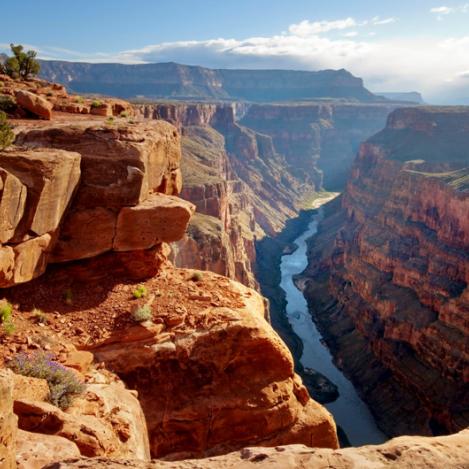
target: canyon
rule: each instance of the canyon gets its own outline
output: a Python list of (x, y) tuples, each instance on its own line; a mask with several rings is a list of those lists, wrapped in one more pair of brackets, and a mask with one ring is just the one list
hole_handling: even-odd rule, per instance
[(272, 105), (267, 104), (175, 103), (136, 104), (136, 113), (148, 119), (166, 120), (181, 130), (184, 187), (181, 196), (197, 206), (197, 215), (191, 219), (187, 238), (175, 245), (173, 261), (179, 266), (211, 270), (239, 281), (249, 286), (255, 286), (256, 241), (278, 235), (285, 227), (286, 221), (294, 217), (314, 199), (324, 188), (338, 188), (345, 183), (345, 176), (360, 142), (382, 128), (388, 115), (397, 104), (342, 104), (324, 103)]
[(468, 350), (468, 232), (469, 198), (467, 145), (469, 141), (469, 111), (465, 108), (399, 108), (389, 116), (386, 128), (362, 144), (341, 200), (326, 209), (327, 215), (319, 227), (319, 234), (311, 239), (308, 252), (309, 266), (297, 280), (308, 300), (311, 312), (339, 365), (358, 387), (374, 414), (380, 427), (389, 435), (410, 434), (433, 435), (453, 433), (469, 425)]
[[(159, 64), (175, 81), (167, 89), (181, 98), (188, 91), (231, 102), (139, 102), (132, 105), (120, 99), (73, 96), (64, 86), (37, 79), (18, 83), (0, 75), (3, 93), (17, 102), (11, 114), (16, 144), (0, 153), (0, 285), (2, 297), (11, 306), (15, 330), (0, 337), (3, 365), (18, 354), (44, 349), (86, 383), (86, 391), (66, 410), (47, 402), (47, 382), (1, 370), (0, 460), (7, 468), (20, 467), (242, 467), (259, 466), (284, 467), (320, 463), (335, 467), (442, 467), (467, 463), (467, 413), (468, 209), (467, 147), (469, 114), (466, 109), (413, 107), (395, 110), (400, 104), (374, 98), (349, 72), (288, 73), (223, 71)], [(306, 271), (293, 277), (308, 301), (310, 311), (333, 356), (370, 407), (380, 428), (389, 435), (461, 433), (435, 438), (404, 436), (381, 445), (339, 450), (336, 423), (314, 392), (298, 359), (302, 346), (285, 321), (285, 293), (279, 288), (281, 256), (295, 251), (293, 242), (311, 221), (309, 209), (330, 189), (340, 189), (346, 184), (345, 193), (322, 208), (325, 216), (308, 246)], [(67, 84), (89, 91), (95, 72), (110, 82), (95, 86), (141, 86), (133, 74), (127, 83), (111, 83), (115, 69), (51, 63), (50, 74), (65, 81), (65, 73), (83, 74)], [(291, 103), (293, 97), (303, 97), (306, 88), (316, 97), (332, 92), (344, 99)], [(178, 81), (184, 73), (203, 81), (181, 85)], [(142, 308), (151, 311), (146, 321), (133, 319)], [(282, 103), (231, 101), (256, 97), (257, 101), (286, 100)], [(263, 92), (256, 77), (269, 75)], [(151, 82), (148, 89), (154, 90), (163, 85)], [(288, 78), (292, 87), (281, 88)]]

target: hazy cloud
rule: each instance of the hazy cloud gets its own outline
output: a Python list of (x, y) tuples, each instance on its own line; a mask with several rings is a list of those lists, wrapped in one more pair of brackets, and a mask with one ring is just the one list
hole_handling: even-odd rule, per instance
[(200, 65), (215, 68), (281, 68), (311, 70), (346, 68), (357, 76), (364, 78), (366, 86), (375, 91), (421, 91), (427, 99), (451, 102), (469, 94), (467, 74), (469, 70), (469, 36), (440, 39), (435, 37), (398, 39), (375, 36), (377, 28), (385, 28), (396, 19), (375, 17), (364, 21), (348, 18), (332, 21), (313, 21), (305, 20), (290, 26), (287, 31), (274, 36), (239, 39), (219, 38), (201, 41), (178, 41), (155, 44), (136, 49), (121, 51), (111, 54), (98, 53), (91, 55), (55, 48), (28, 46), (38, 51), (41, 58), (102, 62), (140, 63), (173, 61), (191, 65)]

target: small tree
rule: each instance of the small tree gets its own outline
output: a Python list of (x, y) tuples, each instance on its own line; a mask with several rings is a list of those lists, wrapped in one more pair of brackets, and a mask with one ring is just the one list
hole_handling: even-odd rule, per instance
[(6, 114), (0, 110), (0, 150), (4, 149), (13, 143), (15, 137), (10, 125), (8, 123)]
[(27, 79), (38, 74), (40, 69), (40, 64), (36, 59), (37, 53), (31, 50), (26, 52), (23, 51), (23, 45), (18, 45), (10, 44), (10, 46), (13, 56), (7, 58), (2, 67), (2, 71), (13, 78)]

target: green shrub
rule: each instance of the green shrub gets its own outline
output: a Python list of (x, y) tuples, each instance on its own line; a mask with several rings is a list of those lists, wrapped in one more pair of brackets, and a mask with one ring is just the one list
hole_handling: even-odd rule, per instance
[(114, 125), (114, 117), (111, 116), (106, 119), (106, 124), (112, 125), (113, 123)]
[(6, 365), (16, 373), (25, 376), (43, 379), (47, 381), (50, 393), (49, 399), (52, 404), (64, 409), (68, 408), (71, 404), (74, 398), (85, 391), (85, 385), (77, 377), (76, 373), (53, 360), (53, 355), (42, 351), (31, 354), (18, 354)]
[(191, 280), (195, 282), (199, 282), (203, 280), (203, 276), (201, 272), (194, 272), (190, 279)]
[(145, 286), (143, 285), (138, 285), (137, 287), (132, 293), (134, 297), (134, 298), (138, 299), (143, 297), (147, 295), (147, 290)]
[(132, 319), (136, 322), (144, 322), (152, 319), (152, 311), (150, 305), (147, 304), (143, 306), (136, 309), (132, 314)]
[(98, 100), (93, 100), (91, 103), (91, 107), (93, 108), (97, 108), (102, 106), (103, 105), (102, 101)]
[(0, 111), (2, 111), (6, 113), (12, 113), (16, 110), (17, 106), (16, 101), (11, 96), (5, 95), (0, 95)]
[(123, 111), (120, 113), (120, 117), (123, 118), (128, 118), (129, 116), (128, 112), (127, 111)]
[(74, 101), (77, 103), (81, 104), (84, 103), (84, 98), (80, 96), (76, 96)]
[(52, 97), (53, 96), (53, 92), (50, 91), (46, 93), (47, 98), (48, 97)]
[(4, 323), (10, 321), (11, 321), (13, 309), (12, 305), (8, 302), (3, 302), (0, 306), (0, 322)]
[(10, 47), (13, 54), (10, 58), (9, 56), (4, 63), (0, 65), (0, 71), (14, 78), (27, 79), (38, 74), (40, 70), (40, 63), (36, 60), (37, 52), (30, 50), (24, 53), (22, 45), (18, 45), (10, 44)]
[(12, 317), (13, 309), (12, 305), (8, 302), (2, 302), (0, 305), (0, 320), (3, 331), (5, 335), (12, 335), (15, 330), (15, 326)]
[(15, 136), (10, 125), (8, 123), (6, 114), (2, 111), (0, 111), (0, 151), (6, 148), (14, 142)]
[(33, 311), (33, 317), (37, 323), (42, 324), (48, 324), (48, 319), (46, 315), (42, 310), (35, 308)]

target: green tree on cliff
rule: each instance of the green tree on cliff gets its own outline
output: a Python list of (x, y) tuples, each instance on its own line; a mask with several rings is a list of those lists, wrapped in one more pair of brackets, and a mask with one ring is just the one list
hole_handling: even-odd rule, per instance
[(6, 114), (0, 110), (0, 151), (12, 144), (15, 138), (13, 131), (12, 132), (11, 127), (8, 123)]
[(27, 79), (38, 74), (40, 69), (40, 65), (36, 58), (37, 54), (35, 51), (31, 50), (24, 52), (22, 45), (9, 44), (13, 55), (7, 58), (1, 67), (2, 72), (14, 78)]

